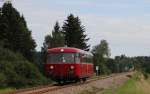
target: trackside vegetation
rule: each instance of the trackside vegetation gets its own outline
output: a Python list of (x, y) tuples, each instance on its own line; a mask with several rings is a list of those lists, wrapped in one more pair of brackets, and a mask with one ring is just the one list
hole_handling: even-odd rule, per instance
[(33, 57), (34, 55), (36, 44), (34, 40), (31, 35), (32, 32), (28, 29), (27, 24), (24, 18), (24, 16), (19, 13), (13, 6), (10, 2), (9, 2), (3, 4), (2, 8), (0, 8), (0, 46), (2, 46), (4, 48), (10, 49), (12, 51), (21, 53), (28, 61), (32, 61), (32, 62), (34, 61), (34, 57)]
[[(12, 87), (13, 88), (18, 88), (29, 87), (38, 85), (47, 84), (49, 83), (49, 81), (39, 70), (35, 61), (36, 59), (35, 55), (36, 49), (35, 51), (36, 44), (34, 40), (31, 35), (31, 31), (29, 30), (26, 22), (23, 15), (20, 14), (13, 6), (10, 2), (7, 2), (3, 4), (3, 5), (0, 9), (0, 88), (5, 90), (2, 91), (10, 91)], [(5, 89), (3, 88), (7, 88), (9, 89)]]
[(0, 90), (0, 94), (6, 93), (9, 92), (16, 90), (15, 88), (7, 88), (9, 87), (1, 89)]
[(150, 85), (150, 79), (145, 79), (142, 73), (139, 72), (135, 73), (135, 74), (131, 76), (131, 75), (127, 77), (131, 77), (125, 82), (126, 83), (120, 86), (119, 84), (119, 86), (111, 87), (108, 89), (93, 87), (89, 90), (85, 90), (79, 93), (80, 94), (150, 94), (150, 89), (149, 91)]
[(39, 72), (38, 68), (34, 66), (35, 65), (25, 59), (21, 54), (17, 53), (15, 53), (7, 49), (1, 48), (0, 46), (0, 53), (1, 51), (0, 56), (0, 88), (11, 87), (19, 88), (23, 87), (32, 86), (43, 84), (49, 83), (48, 82), (48, 80)]
[(141, 73), (136, 73), (133, 77), (128, 80), (124, 85), (116, 89), (111, 89), (104, 91), (105, 92), (101, 94), (150, 94), (150, 89), (149, 91), (150, 85), (150, 79), (145, 79)]

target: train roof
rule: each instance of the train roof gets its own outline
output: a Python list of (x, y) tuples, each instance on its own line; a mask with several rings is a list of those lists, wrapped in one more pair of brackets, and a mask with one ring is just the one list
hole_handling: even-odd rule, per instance
[(92, 53), (76, 48), (72, 47), (58, 47), (56, 48), (51, 48), (46, 51), (49, 53), (58, 53), (62, 52), (63, 53), (64, 52), (73, 53), (77, 52), (85, 54), (92, 55)]

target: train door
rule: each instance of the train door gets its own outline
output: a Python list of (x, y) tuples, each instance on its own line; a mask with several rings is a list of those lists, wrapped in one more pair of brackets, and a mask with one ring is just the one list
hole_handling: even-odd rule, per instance
[(81, 67), (82, 78), (86, 76), (87, 69), (86, 68), (86, 55), (84, 54), (82, 54), (82, 58)]
[(81, 60), (80, 65), (80, 78), (84, 77), (83, 76), (83, 60), (84, 62), (83, 58), (83, 54), (80, 54), (80, 60), (81, 58), (80, 62)]

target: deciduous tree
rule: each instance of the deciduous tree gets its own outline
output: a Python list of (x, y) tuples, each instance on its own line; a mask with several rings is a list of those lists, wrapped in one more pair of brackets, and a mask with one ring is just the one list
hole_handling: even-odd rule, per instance
[(100, 44), (99, 44), (95, 46), (94, 47), (92, 50), (92, 52), (94, 55), (95, 60), (94, 58), (95, 62), (95, 66), (99, 66), (100, 68), (100, 72), (104, 74), (109, 73), (109, 69), (107, 68), (106, 63), (110, 55), (110, 52), (108, 44), (106, 40), (101, 40)]

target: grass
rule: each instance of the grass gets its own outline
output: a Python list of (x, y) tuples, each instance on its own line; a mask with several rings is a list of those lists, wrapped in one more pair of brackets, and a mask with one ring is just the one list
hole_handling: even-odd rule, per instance
[(94, 87), (93, 87), (89, 90), (85, 90), (78, 94), (150, 94), (150, 78), (146, 79), (144, 77), (141, 73), (137, 73), (132, 76), (130, 76), (130, 79), (125, 82), (125, 84), (119, 87), (115, 88), (112, 87), (111, 89), (105, 89), (107, 90), (103, 89), (102, 89)]
[(142, 75), (138, 73), (139, 74), (135, 74), (134, 77), (133, 77), (127, 81), (124, 85), (116, 89), (113, 89), (105, 90), (103, 94), (150, 94), (150, 82), (149, 84), (150, 79), (145, 80), (143, 76)]
[(0, 94), (6, 93), (16, 90), (13, 88), (7, 88), (3, 89), (0, 89)]

